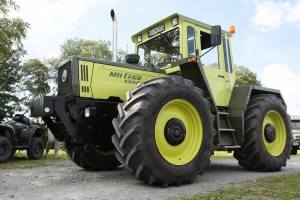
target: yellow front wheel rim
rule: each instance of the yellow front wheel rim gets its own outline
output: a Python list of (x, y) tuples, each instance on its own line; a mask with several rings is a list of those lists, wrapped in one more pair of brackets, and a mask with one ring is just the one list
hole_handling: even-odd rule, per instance
[(106, 156), (110, 156), (115, 154), (116, 150), (117, 149), (115, 149), (108, 151), (99, 150), (98, 148), (94, 148), (95, 152), (96, 152), (101, 155)]
[(262, 133), (263, 140), (266, 150), (273, 156), (279, 156), (283, 151), (285, 147), (286, 141), (286, 129), (284, 121), (282, 117), (277, 111), (273, 110), (270, 110), (266, 115), (263, 122)]
[[(189, 163), (197, 154), (200, 148), (203, 137), (203, 131), (202, 122), (198, 112), (194, 106), (190, 103), (184, 100), (180, 99), (176, 99), (167, 103), (160, 111), (157, 117), (155, 127), (155, 141), (159, 151), (163, 158), (172, 164), (177, 165), (183, 165)], [(174, 144), (166, 137), (168, 131), (171, 123), (171, 129), (177, 126), (181, 127), (180, 130), (181, 136), (184, 135), (185, 138)], [(181, 129), (185, 129), (184, 134)]]

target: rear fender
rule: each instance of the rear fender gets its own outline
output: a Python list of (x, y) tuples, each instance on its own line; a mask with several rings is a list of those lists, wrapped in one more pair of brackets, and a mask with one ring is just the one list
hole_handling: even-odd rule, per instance
[(244, 141), (244, 114), (245, 114), (248, 103), (252, 96), (258, 95), (261, 94), (272, 94), (276, 96), (277, 98), (281, 99), (283, 104), (286, 106), (286, 104), (280, 91), (280, 90), (262, 87), (251, 85), (247, 86), (244, 86), (234, 87), (231, 97), (228, 109), (229, 114), (229, 118), (232, 128), (235, 129), (235, 137), (237, 141), (238, 144), (242, 144)]
[(5, 124), (0, 124), (0, 136), (2, 136), (8, 138), (10, 141), (12, 146), (15, 146), (17, 142), (16, 143), (16, 138), (14, 130), (12, 127), (12, 126)]

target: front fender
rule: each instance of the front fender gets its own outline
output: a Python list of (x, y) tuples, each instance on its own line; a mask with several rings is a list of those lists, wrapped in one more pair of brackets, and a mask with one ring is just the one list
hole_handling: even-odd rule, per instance
[(34, 137), (41, 137), (45, 131), (44, 130), (44, 129), (39, 126), (36, 125), (32, 126), (26, 130), (29, 132), (28, 145), (29, 146), (30, 146), (32, 142)]
[(23, 133), (21, 138), (18, 141), (18, 146), (28, 147), (30, 146), (32, 142), (34, 137), (41, 137), (44, 132), (44, 129), (39, 126), (35, 125), (33, 126), (31, 126), (25, 130), (25, 133)]
[(45, 131), (44, 128), (43, 128), (39, 126), (35, 125), (31, 127), (31, 132), (33, 135), (33, 137), (41, 137)]

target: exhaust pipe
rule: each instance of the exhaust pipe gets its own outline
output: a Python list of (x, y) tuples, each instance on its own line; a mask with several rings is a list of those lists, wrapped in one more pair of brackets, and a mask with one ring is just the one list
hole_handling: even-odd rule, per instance
[(112, 47), (113, 57), (113, 61), (116, 62), (117, 62), (117, 19), (113, 9), (111, 11), (111, 17), (113, 21), (113, 43)]

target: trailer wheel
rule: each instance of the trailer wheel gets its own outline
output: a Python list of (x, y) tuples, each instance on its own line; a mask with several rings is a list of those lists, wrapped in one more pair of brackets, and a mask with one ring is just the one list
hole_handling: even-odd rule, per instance
[(7, 161), (10, 157), (12, 149), (10, 141), (5, 137), (0, 136), (0, 163), (3, 163)]
[(34, 137), (32, 142), (30, 146), (27, 150), (27, 156), (30, 157), (28, 158), (33, 160), (40, 159), (42, 157), (44, 149), (44, 143), (42, 139), (43, 138), (38, 137)]
[(235, 151), (234, 156), (238, 161), (241, 166), (249, 170), (260, 171), (280, 171), (282, 166), (286, 166), (286, 162), (289, 157), (291, 149), (291, 132), (288, 113), (287, 115), (286, 109), (281, 100), (274, 95), (268, 94), (263, 95), (259, 95), (252, 97), (247, 106), (247, 109), (244, 118), (245, 123), (244, 124), (244, 142), (241, 147), (241, 149)]
[(65, 147), (68, 156), (70, 160), (76, 164), (78, 166), (83, 168), (87, 170), (96, 171), (112, 170), (116, 168), (121, 165), (117, 159), (116, 158), (115, 153), (116, 151), (114, 146), (112, 145), (110, 149), (106, 150), (94, 148), (91, 148), (88, 152), (86, 151), (85, 150), (83, 146), (71, 146), (67, 143), (66, 143)]
[(195, 86), (193, 82), (178, 76), (167, 76), (152, 79), (146, 82), (131, 93), (127, 91), (127, 98), (123, 103), (118, 105), (119, 114), (112, 122), (117, 133), (111, 138), (117, 149), (116, 155), (125, 170), (136, 178), (149, 184), (159, 184), (164, 186), (173, 185), (179, 185), (183, 183), (191, 183), (196, 176), (203, 173), (203, 169), (205, 165), (209, 160), (213, 146), (213, 136), (215, 132), (213, 128), (213, 123), (214, 117), (210, 112), (210, 103), (203, 96), (203, 91)]

